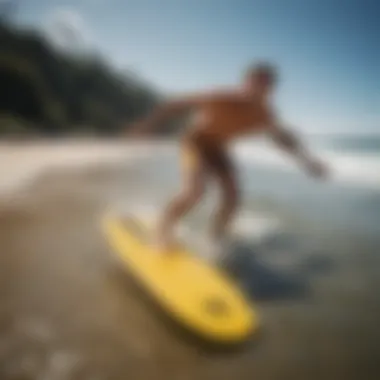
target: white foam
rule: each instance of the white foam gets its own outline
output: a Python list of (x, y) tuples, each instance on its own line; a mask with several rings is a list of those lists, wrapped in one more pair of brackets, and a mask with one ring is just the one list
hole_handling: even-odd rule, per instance
[(103, 163), (123, 162), (124, 161), (132, 162), (132, 160), (141, 158), (152, 153), (153, 147), (146, 144), (104, 143), (73, 142), (49, 143), (32, 144), (28, 146), (1, 146), (0, 157), (0, 194), (10, 194), (19, 188), (25, 186), (47, 170), (88, 166)]
[(268, 236), (273, 234), (280, 230), (281, 226), (279, 219), (268, 214), (257, 213), (247, 212), (241, 212), (234, 221), (232, 229), (234, 234), (244, 238), (248, 238), (252, 240), (262, 240)]
[[(319, 157), (328, 166), (330, 173), (330, 180), (349, 185), (370, 187), (380, 190), (380, 155), (370, 154), (363, 154), (343, 153), (332, 151), (318, 149), (312, 153)], [(280, 170), (292, 172), (299, 171), (299, 167), (292, 157), (271, 146), (266, 145), (262, 143), (242, 143), (235, 146), (233, 151), (238, 160), (247, 163), (252, 163), (256, 165), (270, 167)]]

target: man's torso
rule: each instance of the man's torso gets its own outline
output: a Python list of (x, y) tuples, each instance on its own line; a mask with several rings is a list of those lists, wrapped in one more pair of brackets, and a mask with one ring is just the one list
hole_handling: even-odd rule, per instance
[(240, 95), (231, 94), (230, 96), (217, 97), (199, 108), (196, 112), (189, 129), (188, 134), (192, 135), (194, 134), (203, 136), (213, 140), (218, 143), (224, 144), (248, 134), (253, 134), (262, 132), (265, 128), (270, 118), (270, 113), (266, 104), (249, 100)]

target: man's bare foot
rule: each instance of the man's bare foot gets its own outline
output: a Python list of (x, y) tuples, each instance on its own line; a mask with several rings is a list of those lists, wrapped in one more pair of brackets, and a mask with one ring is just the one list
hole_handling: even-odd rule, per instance
[(206, 237), (202, 245), (203, 257), (208, 261), (214, 261), (220, 254), (222, 247), (222, 245), (220, 241), (210, 237)]
[(229, 238), (225, 237), (217, 238), (213, 237), (209, 237), (206, 241), (204, 253), (204, 257), (207, 261), (211, 262), (223, 260), (227, 257), (230, 252), (231, 246), (231, 242)]
[(177, 244), (174, 238), (170, 236), (166, 236), (162, 234), (159, 234), (155, 239), (153, 243), (154, 245), (154, 251), (159, 254), (167, 254), (171, 252), (176, 248)]

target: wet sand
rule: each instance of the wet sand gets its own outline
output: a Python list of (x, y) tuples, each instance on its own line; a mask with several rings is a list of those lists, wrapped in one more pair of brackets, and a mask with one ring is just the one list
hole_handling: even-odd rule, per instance
[[(265, 323), (265, 334), (256, 346), (239, 353), (212, 355), (182, 339), (161, 321), (125, 280), (123, 272), (117, 266), (99, 228), (99, 219), (111, 200), (140, 183), (139, 163), (131, 164), (119, 149), (111, 147), (106, 155), (95, 154), (98, 158), (83, 165), (52, 165), (54, 170), (38, 169), (39, 174), (23, 184), (21, 179), (31, 167), (30, 151), (11, 148), (2, 152), (3, 179), (14, 182), (0, 197), (0, 379), (71, 379), (134, 379), (138, 380), (157, 379), (258, 379), (262, 380), (283, 379), (345, 379), (378, 379), (380, 375), (380, 291), (379, 260), (376, 243), (359, 237), (351, 241), (324, 231), (314, 231), (309, 234), (323, 243), (317, 251), (303, 252), (304, 258), (293, 259), (290, 269), (275, 253), (263, 260), (259, 257), (252, 269), (252, 294)], [(36, 161), (64, 162), (64, 157), (53, 159), (57, 153), (49, 147), (35, 149)], [(280, 290), (292, 289), (284, 297)]]

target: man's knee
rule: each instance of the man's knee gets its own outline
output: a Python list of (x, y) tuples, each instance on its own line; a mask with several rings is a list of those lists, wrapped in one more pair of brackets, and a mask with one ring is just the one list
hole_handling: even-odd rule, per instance
[(229, 186), (225, 186), (222, 191), (222, 207), (230, 212), (234, 212), (238, 207), (240, 203), (240, 195), (238, 190), (235, 185), (231, 185)]
[(196, 203), (200, 201), (204, 194), (204, 190), (205, 190), (203, 185), (198, 185), (200, 186), (196, 186), (186, 192), (186, 195), (190, 201)]
[(185, 203), (194, 204), (200, 201), (204, 194), (204, 186), (202, 185), (197, 185), (199, 186), (194, 186), (190, 188), (186, 189), (185, 188), (179, 196), (179, 198)]

